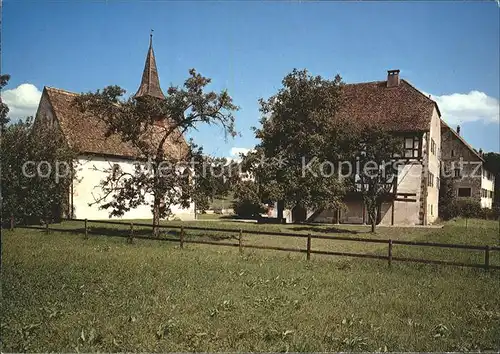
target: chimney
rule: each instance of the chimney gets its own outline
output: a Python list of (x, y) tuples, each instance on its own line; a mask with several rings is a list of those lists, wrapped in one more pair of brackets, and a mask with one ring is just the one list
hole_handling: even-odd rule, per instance
[(457, 130), (456, 130), (458, 135), (460, 135), (460, 125), (457, 125)]
[(482, 158), (483, 154), (483, 151), (480, 147), (479, 152), (479, 154)]
[(388, 70), (387, 85), (388, 88), (392, 87), (396, 87), (399, 86), (400, 81), (399, 76), (400, 70), (398, 69), (396, 70)]

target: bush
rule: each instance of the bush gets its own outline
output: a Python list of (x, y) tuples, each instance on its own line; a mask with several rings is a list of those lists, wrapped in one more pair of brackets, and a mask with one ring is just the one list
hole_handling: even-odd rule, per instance
[(234, 194), (235, 201), (233, 203), (233, 208), (235, 214), (241, 217), (245, 217), (250, 218), (257, 217), (266, 210), (258, 195), (257, 185), (251, 181), (242, 181), (237, 184), (235, 193)]
[(488, 220), (497, 220), (500, 216), (500, 208), (495, 206), (492, 209), (488, 208), (483, 208), (481, 218)]
[(457, 217), (474, 218), (479, 218), (483, 217), (484, 213), (479, 202), (474, 200), (470, 198), (460, 198), (452, 201), (443, 212), (445, 219), (449, 219)]
[(500, 208), (495, 206), (492, 209), (488, 208), (482, 208), (479, 202), (469, 198), (459, 198), (451, 201), (448, 205), (440, 206), (440, 216), (445, 220), (453, 219), (457, 217), (472, 218), (479, 218), (489, 220), (497, 220), (500, 216)]

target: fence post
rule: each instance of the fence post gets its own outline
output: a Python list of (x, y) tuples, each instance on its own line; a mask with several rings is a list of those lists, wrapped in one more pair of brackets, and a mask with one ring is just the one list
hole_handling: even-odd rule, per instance
[(184, 226), (181, 226), (180, 239), (180, 248), (183, 249), (184, 241)]
[(10, 230), (13, 231), (14, 229), (14, 217), (11, 213), (10, 220)]
[(392, 239), (389, 239), (388, 244), (388, 266), (391, 267), (392, 263), (392, 248), (393, 246)]
[(490, 251), (488, 244), (485, 248), (485, 269), (488, 270), (489, 270), (489, 249)]
[(49, 223), (48, 218), (46, 218), (45, 229), (46, 234), (50, 233), (49, 232)]
[(87, 218), (85, 218), (84, 223), (84, 238), (87, 239), (88, 239), (88, 231), (87, 222)]
[(241, 253), (243, 252), (242, 239), (242, 229), (240, 229), (238, 241), (239, 245), (239, 252)]
[(131, 221), (130, 226), (130, 232), (128, 240), (128, 243), (132, 244), (133, 242), (133, 237), (134, 225)]
[(308, 234), (307, 239), (307, 260), (310, 260), (311, 244), (311, 234)]

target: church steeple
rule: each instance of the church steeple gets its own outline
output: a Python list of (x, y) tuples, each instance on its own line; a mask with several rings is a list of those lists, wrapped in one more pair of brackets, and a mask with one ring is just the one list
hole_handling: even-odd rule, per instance
[(148, 96), (155, 97), (161, 99), (166, 99), (161, 89), (158, 75), (158, 71), (156, 65), (152, 42), (152, 32), (151, 30), (149, 48), (146, 59), (144, 69), (140, 86), (134, 98), (138, 98)]

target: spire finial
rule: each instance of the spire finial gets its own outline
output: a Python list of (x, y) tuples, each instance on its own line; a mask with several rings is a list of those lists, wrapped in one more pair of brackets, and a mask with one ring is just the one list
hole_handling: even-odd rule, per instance
[(153, 29), (150, 29), (150, 42), (149, 49), (147, 55), (144, 69), (140, 86), (134, 98), (139, 98), (145, 96), (149, 96), (156, 97), (162, 99), (166, 99), (162, 91), (161, 91), (158, 74), (152, 43)]

